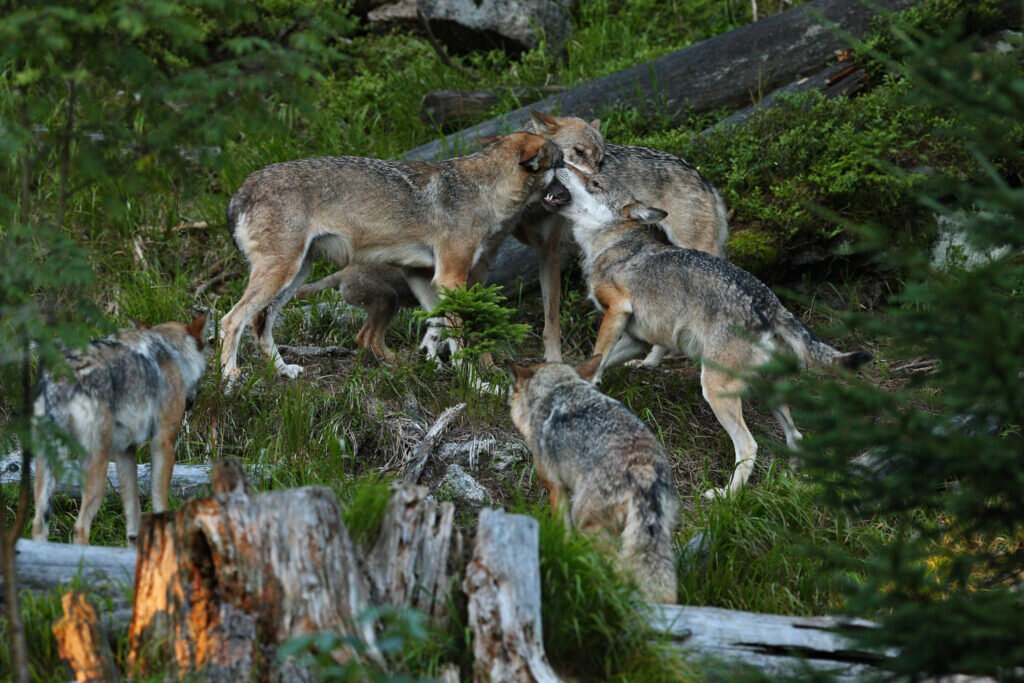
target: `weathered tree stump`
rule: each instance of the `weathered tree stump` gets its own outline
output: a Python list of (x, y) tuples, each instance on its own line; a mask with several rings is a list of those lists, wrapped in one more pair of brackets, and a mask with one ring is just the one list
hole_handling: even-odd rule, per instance
[(100, 625), (96, 610), (86, 599), (83, 593), (76, 591), (70, 591), (62, 596), (64, 614), (54, 625), (52, 629), (57, 642), (59, 655), (74, 674), (74, 680), (81, 682), (110, 682), (120, 680), (120, 673), (116, 665), (108, 642)]
[(448, 620), (449, 596), (453, 575), (462, 555), (462, 536), (454, 524), (454, 505), (449, 502), (439, 503), (428, 499), (428, 488), (407, 485), (396, 489), (388, 504), (378, 539), (367, 557), (367, 571), (374, 604), (409, 605), (435, 618), (435, 623), (443, 626)]
[(539, 525), (536, 519), (523, 515), (509, 515), (500, 510), (487, 508), (481, 511), (473, 556), (467, 566), (463, 587), (468, 597), (468, 616), (473, 635), (474, 674), (477, 681), (559, 681), (547, 660), (543, 646), (541, 614), (541, 593), (539, 563)]
[[(292, 637), (328, 630), (357, 635), (373, 648), (373, 623), (364, 622), (359, 628), (355, 619), (369, 607), (368, 589), (358, 567), (355, 552), (332, 492), (327, 488), (309, 487), (247, 496), (238, 492), (187, 502), (180, 510), (144, 517), (139, 537), (134, 614), (129, 634), (128, 674), (137, 675), (156, 670), (182, 675), (201, 671), (204, 680), (229, 681), (249, 680), (258, 672), (262, 680), (309, 680), (311, 675), (291, 662), (277, 662), (278, 647)], [(351, 654), (338, 652), (334, 655), (342, 660)]]

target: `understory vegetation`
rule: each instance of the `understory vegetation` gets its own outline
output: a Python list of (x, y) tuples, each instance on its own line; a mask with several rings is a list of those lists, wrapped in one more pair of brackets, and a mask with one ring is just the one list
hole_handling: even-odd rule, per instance
[[(793, 97), (737, 126), (714, 126), (730, 112), (696, 114), (682, 124), (619, 107), (601, 116), (606, 140), (670, 150), (693, 163), (721, 192), (731, 212), (730, 258), (764, 279), (820, 337), (844, 351), (863, 347), (877, 358), (858, 378), (800, 378), (781, 360), (744, 406), (760, 455), (748, 488), (725, 500), (705, 501), (702, 492), (726, 481), (734, 466), (733, 446), (700, 394), (699, 365), (673, 356), (658, 370), (622, 367), (606, 374), (601, 389), (629, 406), (666, 445), (685, 514), (676, 537), (681, 557), (679, 603), (801, 615), (853, 612), (883, 622), (873, 641), (905, 648), (894, 669), (901, 674), (964, 672), (1020, 677), (1024, 546), (1021, 350), (1024, 346), (1022, 231), (1024, 220), (1024, 70), (1019, 33), (993, 48), (992, 1), (931, 0), (854, 50), (856, 59), (871, 66), (871, 83), (858, 97), (827, 100), (815, 92)], [(323, 155), (394, 157), (441, 134), (417, 116), (422, 95), (437, 90), (578, 85), (748, 23), (751, 5), (734, 1), (591, 0), (574, 5), (574, 33), (563, 56), (541, 47), (513, 58), (498, 50), (459, 57), (466, 71), (444, 67), (427, 41), (413, 35), (373, 32), (342, 3), (282, 0), (227, 4), (101, 1), (68, 14), (25, 6), (0, 20), (0, 188), (0, 456), (25, 439), (23, 373), (51, 365), (59, 347), (132, 323), (187, 319), (200, 307), (222, 317), (243, 292), (248, 268), (225, 229), (224, 207), (248, 174), (272, 162)], [(241, 343), (242, 380), (227, 393), (213, 358), (177, 445), (177, 463), (206, 463), (228, 454), (257, 469), (255, 491), (318, 484), (335, 490), (354, 541), (373, 544), (393, 477), (437, 415), (459, 402), (468, 403), (444, 438), (468, 448), (468, 470), (487, 490), (491, 503), (539, 517), (545, 646), (556, 669), (581, 680), (675, 680), (701, 677), (701, 670), (646, 630), (642, 602), (591, 541), (567, 532), (553, 515), (501, 397), (478, 392), (472, 374), (428, 362), (416, 352), (423, 317), (403, 309), (387, 335), (399, 361), (382, 365), (355, 344), (362, 317), (331, 292), (286, 307), (275, 334), (281, 344), (346, 347), (352, 355), (311, 359), (299, 381), (277, 378), (248, 338)], [(323, 671), (340, 679), (392, 675), (433, 678), (449, 662), (469, 676), (473, 664), (463, 612), (441, 633), (398, 614), (390, 672)], [(536, 283), (523, 283), (502, 302), (468, 299), (504, 326), (527, 325), (523, 340), (498, 353), (540, 360), (542, 313)], [(600, 319), (584, 292), (578, 264), (570, 264), (562, 276), (562, 348), (570, 362), (589, 356)], [(59, 595), (23, 595), (22, 610), (35, 680), (64, 680), (49, 627), (59, 612)], [(92, 525), (92, 544), (123, 546), (126, 525), (120, 501), (108, 497)], [(796, 473), (769, 408), (784, 397), (806, 437)], [(967, 237), (953, 243), (948, 271), (930, 265), (940, 217), (968, 227)], [(69, 543), (79, 503), (57, 495), (50, 539)], [(421, 479), (442, 500), (446, 460), (430, 460)], [(0, 487), (1, 533), (16, 516), (18, 488)], [(975, 270), (964, 269), (971, 253), (1009, 246)], [(460, 524), (474, 528), (477, 508), (456, 499)], [(510, 91), (481, 120), (522, 105)], [(761, 17), (801, 3), (762, 0)], [(0, 673), (11, 670), (10, 650), (2, 647)], [(330, 264), (317, 264), (313, 277), (331, 273)], [(48, 339), (29, 353), (28, 339)]]

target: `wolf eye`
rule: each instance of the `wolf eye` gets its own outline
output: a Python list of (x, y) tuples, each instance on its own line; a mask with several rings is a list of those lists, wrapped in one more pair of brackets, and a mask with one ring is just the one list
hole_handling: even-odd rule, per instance
[(574, 148), (573, 146), (573, 150), (577, 155), (581, 156), (585, 156), (585, 153), (583, 149), (577, 146), (575, 146)]
[(591, 187), (594, 189), (601, 189), (601, 186), (598, 181), (595, 180), (591, 182)]

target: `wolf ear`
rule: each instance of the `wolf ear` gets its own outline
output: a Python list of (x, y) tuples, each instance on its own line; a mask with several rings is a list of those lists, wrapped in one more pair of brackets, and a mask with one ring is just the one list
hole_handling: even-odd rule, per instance
[(533, 368), (521, 366), (511, 361), (505, 361), (504, 366), (514, 386), (519, 386), (531, 378), (535, 372)]
[(493, 143), (500, 141), (504, 136), (496, 135), (497, 136), (479, 137), (476, 138), (479, 144), (483, 147), (485, 147)]
[(595, 119), (588, 124), (597, 131), (600, 132), (600, 128), (601, 122), (599, 119)]
[(663, 210), (647, 206), (639, 202), (633, 202), (626, 205), (622, 210), (622, 215), (627, 218), (637, 221), (644, 224), (656, 224), (665, 218), (668, 214)]
[(582, 379), (587, 381), (591, 381), (599, 368), (602, 358), (602, 354), (596, 354), (586, 361), (573, 367)]
[(134, 318), (128, 318), (136, 329), (151, 329), (152, 325)]
[(530, 108), (530, 112), (531, 120), (534, 126), (535, 131), (539, 134), (543, 134), (552, 135), (557, 132), (560, 126), (555, 118), (545, 113)]
[(542, 138), (534, 135), (527, 135), (523, 145), (520, 150), (519, 165), (529, 172), (535, 172), (539, 170), (543, 161), (545, 160), (544, 149), (548, 143)]
[(190, 336), (194, 337), (197, 341), (201, 349), (204, 341), (203, 336), (207, 318), (207, 314), (205, 312), (196, 318), (187, 326), (187, 330)]

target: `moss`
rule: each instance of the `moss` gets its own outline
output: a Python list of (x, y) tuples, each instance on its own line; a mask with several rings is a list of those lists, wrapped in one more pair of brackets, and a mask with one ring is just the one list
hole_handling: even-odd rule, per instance
[(779, 247), (779, 241), (776, 235), (759, 227), (753, 226), (742, 229), (732, 231), (727, 242), (727, 248), (730, 260), (745, 269), (755, 272), (762, 272), (767, 270), (778, 263), (784, 254)]

